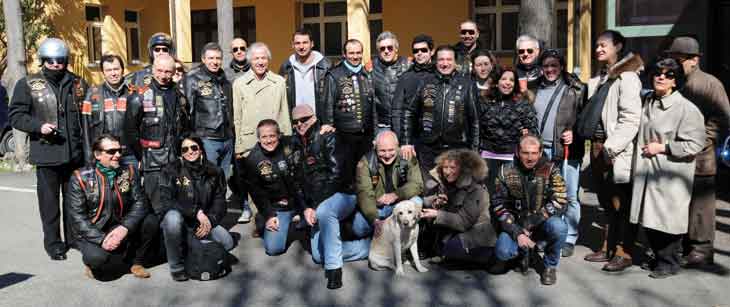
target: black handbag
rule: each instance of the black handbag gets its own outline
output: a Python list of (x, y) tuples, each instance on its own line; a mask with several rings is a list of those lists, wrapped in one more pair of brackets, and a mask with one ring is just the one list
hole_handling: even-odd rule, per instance
[(188, 241), (188, 252), (185, 261), (185, 269), (188, 275), (192, 279), (204, 281), (214, 280), (226, 275), (232, 271), (231, 266), (228, 260), (227, 252), (220, 243), (210, 240), (205, 239), (201, 240), (191, 236)]
[(576, 124), (576, 131), (579, 136), (585, 139), (591, 139), (601, 118), (603, 107), (611, 86), (616, 79), (608, 79), (607, 81), (600, 85), (593, 96), (589, 100), (587, 104), (578, 116)]

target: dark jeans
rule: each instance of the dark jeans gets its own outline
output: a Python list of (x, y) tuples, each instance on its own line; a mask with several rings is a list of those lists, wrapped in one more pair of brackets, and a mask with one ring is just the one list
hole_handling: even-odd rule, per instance
[(681, 244), (682, 235), (671, 234), (656, 230), (647, 228), (645, 230), (649, 244), (655, 256), (656, 262), (656, 270), (662, 270), (676, 273), (680, 269), (679, 260), (679, 251)]
[(61, 192), (65, 193), (68, 187), (68, 183), (73, 171), (78, 167), (70, 164), (55, 166), (37, 166), (36, 172), (37, 180), (37, 193), (39, 209), (44, 237), (44, 247), (49, 256), (59, 252), (66, 252), (67, 245), (71, 245), (73, 240), (69, 228), (70, 222), (64, 222), (64, 237), (67, 243), (64, 243), (61, 234), (61, 208), (65, 208), (65, 201), (61, 205), (60, 200)]
[(160, 199), (159, 186), (161, 171), (145, 171), (143, 174), (143, 185), (145, 197), (146, 204), (148, 208), (152, 208), (156, 214), (160, 214), (162, 209)]
[(481, 264), (488, 264), (494, 254), (494, 247), (479, 247), (468, 249), (464, 247), (462, 241), (457, 234), (450, 238), (444, 245), (442, 249), (442, 256), (446, 257), (449, 260), (453, 260)]
[(715, 236), (716, 197), (715, 193), (716, 189), (715, 180), (715, 176), (695, 176), (694, 179), (692, 199), (690, 204), (689, 213), (689, 225), (688, 232), (684, 238), (684, 250), (685, 254), (694, 251), (706, 255), (713, 252), (713, 244)]
[[(544, 241), (547, 243), (544, 256), (544, 264), (546, 268), (554, 268), (558, 266), (561, 255), (561, 250), (567, 236), (568, 228), (567, 224), (563, 221), (561, 217), (553, 216), (533, 230), (531, 237), (534, 242)], [(507, 261), (515, 258), (521, 254), (523, 255), (528, 251), (518, 246), (517, 241), (512, 238), (509, 234), (502, 232), (499, 236), (496, 243), (495, 252), (496, 258), (502, 261)]]
[(234, 148), (233, 139), (221, 139), (205, 137), (202, 140), (207, 159), (222, 169), (227, 179), (231, 174), (231, 162), (233, 155)]
[(502, 165), (513, 162), (512, 161), (496, 159), (483, 159), (486, 163), (488, 168), (488, 172), (487, 176), (485, 180), (485, 184), (490, 195), (494, 195), (496, 186), (495, 182)]
[(342, 186), (347, 193), (354, 193), (354, 190), (356, 166), (359, 161), (366, 153), (370, 151), (372, 147), (373, 135), (368, 133), (350, 133), (338, 131), (336, 133), (337, 146), (336, 153), (339, 162), (342, 162), (341, 170)]

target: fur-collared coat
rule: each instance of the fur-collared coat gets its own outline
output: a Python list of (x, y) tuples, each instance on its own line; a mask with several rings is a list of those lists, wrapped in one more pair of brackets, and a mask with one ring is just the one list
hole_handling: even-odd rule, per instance
[(452, 229), (454, 235), (458, 235), (466, 249), (481, 247), (493, 247), (496, 242), (496, 234), (491, 222), (489, 210), (489, 197), (486, 189), (482, 183), (487, 173), (487, 165), (476, 152), (465, 149), (458, 149), (458, 162), (461, 173), (455, 184), (447, 184), (441, 173), (438, 165), (429, 172), (430, 176), (425, 185), (426, 189), (424, 203), (426, 207), (432, 206), (433, 202), (438, 194), (448, 194), (448, 203), (439, 209), (433, 224)]
[(616, 79), (609, 89), (603, 108), (601, 118), (606, 135), (604, 146), (610, 156), (614, 157), (613, 166), (613, 182), (618, 183), (627, 183), (631, 181), (631, 168), (634, 149), (634, 140), (638, 132), (642, 106), (640, 93), (642, 86), (638, 72), (643, 69), (643, 62), (638, 54), (629, 53), (615, 64), (607, 69), (604, 73), (590, 79), (588, 83), (588, 95), (589, 99), (595, 94), (598, 87), (610, 79)]

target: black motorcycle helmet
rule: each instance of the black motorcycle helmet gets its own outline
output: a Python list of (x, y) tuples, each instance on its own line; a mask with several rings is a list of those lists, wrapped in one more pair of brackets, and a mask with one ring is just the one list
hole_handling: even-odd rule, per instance
[(154, 61), (153, 50), (155, 46), (164, 46), (168, 48), (170, 55), (174, 56), (175, 52), (173, 43), (171, 38), (169, 34), (159, 32), (152, 35), (149, 39), (147, 45), (150, 63)]

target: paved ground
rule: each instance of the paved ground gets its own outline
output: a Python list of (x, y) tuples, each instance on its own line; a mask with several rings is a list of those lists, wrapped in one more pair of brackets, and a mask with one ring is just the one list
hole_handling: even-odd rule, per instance
[(298, 243), (294, 243), (284, 256), (269, 257), (264, 254), (261, 240), (250, 238), (250, 225), (236, 225), (230, 231), (243, 234), (240, 244), (232, 253), (241, 260), (228, 277), (210, 282), (189, 281), (180, 284), (171, 280), (166, 264), (150, 268), (153, 277), (147, 280), (138, 280), (129, 275), (107, 282), (94, 281), (84, 277), (79, 253), (71, 250), (68, 261), (51, 262), (43, 251), (41, 232), (34, 189), (35, 176), (0, 173), (0, 228), (2, 247), (0, 251), (0, 306), (236, 306), (363, 305), (386, 306), (402, 305), (467, 306), (540, 306), (545, 305), (578, 306), (730, 306), (730, 204), (720, 201), (716, 260), (717, 265), (704, 271), (685, 270), (677, 277), (657, 281), (647, 277), (647, 273), (636, 266), (620, 274), (602, 273), (600, 264), (585, 263), (581, 258), (590, 251), (587, 246), (595, 245), (596, 230), (589, 222), (596, 214), (594, 197), (589, 193), (584, 194), (584, 236), (573, 258), (562, 258), (557, 285), (550, 288), (540, 285), (538, 275), (532, 271), (527, 277), (517, 273), (495, 276), (480, 270), (448, 270), (430, 264), (430, 272), (418, 273), (410, 267), (405, 277), (396, 279), (391, 272), (370, 272), (365, 261), (346, 264), (344, 270), (344, 288), (337, 291), (326, 290), (322, 271)]

